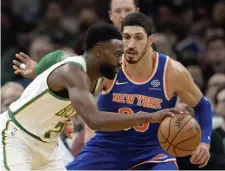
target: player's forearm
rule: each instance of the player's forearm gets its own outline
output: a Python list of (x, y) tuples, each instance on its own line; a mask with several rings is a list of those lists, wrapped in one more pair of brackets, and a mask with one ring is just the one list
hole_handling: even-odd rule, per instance
[(201, 127), (202, 131), (202, 142), (209, 144), (210, 144), (211, 137), (212, 131), (212, 118), (211, 105), (209, 101), (203, 96), (197, 105), (194, 107), (195, 117), (198, 121)]
[(53, 65), (59, 62), (60, 62), (60, 61), (62, 57), (63, 55), (64, 57), (65, 51), (60, 50), (56, 50), (58, 51), (55, 51), (51, 53), (48, 54), (41, 59), (39, 63), (35, 66), (34, 71), (34, 73), (36, 76), (41, 74), (43, 72), (49, 68)]
[(152, 114), (148, 113), (141, 113), (130, 115), (121, 115), (117, 113), (105, 112), (97, 112), (97, 114), (93, 114), (93, 118), (89, 118), (91, 119), (88, 125), (91, 129), (98, 130), (112, 131), (116, 131), (125, 129), (142, 124), (151, 122), (151, 118)]

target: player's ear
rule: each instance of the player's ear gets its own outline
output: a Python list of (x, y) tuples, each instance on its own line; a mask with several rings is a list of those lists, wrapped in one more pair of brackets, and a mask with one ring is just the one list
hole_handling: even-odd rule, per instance
[(94, 53), (96, 57), (100, 58), (101, 54), (100, 46), (98, 45), (96, 45), (93, 50), (94, 50)]
[(150, 35), (149, 37), (148, 35), (148, 43), (150, 47), (154, 41), (154, 35)]

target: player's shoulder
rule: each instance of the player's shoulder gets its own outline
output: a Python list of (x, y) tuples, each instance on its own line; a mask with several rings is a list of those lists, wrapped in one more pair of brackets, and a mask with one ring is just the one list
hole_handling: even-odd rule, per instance
[(67, 64), (71, 64), (75, 65), (75, 66), (80, 68), (81, 69), (85, 72), (87, 72), (87, 64), (86, 59), (82, 56), (76, 56), (78, 55), (69, 57), (62, 61), (62, 63)]
[(181, 77), (185, 77), (190, 74), (188, 72), (187, 70), (182, 63), (171, 58), (168, 59), (167, 74), (169, 78), (169, 80), (175, 81), (179, 81)]
[(169, 71), (177, 73), (183, 72), (185, 68), (182, 63), (176, 60), (169, 57), (168, 58), (168, 67)]

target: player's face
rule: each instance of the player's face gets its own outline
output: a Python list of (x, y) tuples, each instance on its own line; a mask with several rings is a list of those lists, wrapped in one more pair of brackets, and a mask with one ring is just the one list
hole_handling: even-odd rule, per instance
[(123, 30), (123, 40), (124, 48), (125, 58), (128, 63), (134, 64), (140, 61), (146, 53), (147, 52), (147, 48), (149, 48), (151, 44), (151, 36), (148, 37), (147, 34), (143, 28), (139, 26), (125, 26)]
[(119, 30), (121, 30), (121, 24), (124, 19), (128, 14), (132, 12), (139, 11), (139, 9), (135, 7), (134, 1), (132, 0), (112, 0), (111, 3), (111, 8), (109, 12), (110, 19), (113, 23), (115, 27)]
[(109, 79), (114, 79), (114, 78), (116, 74), (120, 69), (122, 63), (123, 47), (122, 41), (117, 39), (114, 39), (110, 41), (105, 43), (102, 43), (101, 48), (101, 57), (100, 66), (100, 70), (103, 76)]

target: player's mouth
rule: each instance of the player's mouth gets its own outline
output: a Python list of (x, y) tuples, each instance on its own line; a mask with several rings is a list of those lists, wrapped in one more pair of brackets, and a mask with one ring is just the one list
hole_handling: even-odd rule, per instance
[(133, 51), (127, 51), (126, 56), (130, 58), (131, 58), (138, 54), (137, 52)]

